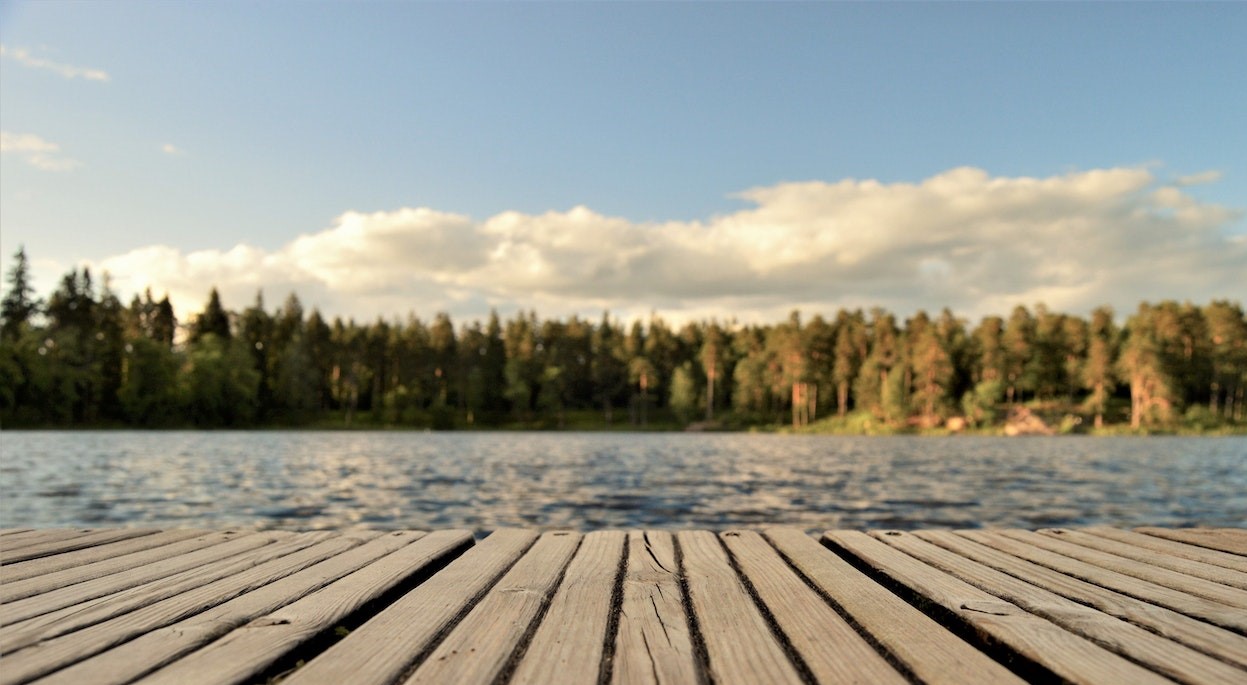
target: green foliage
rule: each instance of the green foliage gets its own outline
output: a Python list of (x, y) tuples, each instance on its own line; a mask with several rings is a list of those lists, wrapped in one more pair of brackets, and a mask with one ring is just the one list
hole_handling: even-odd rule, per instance
[(178, 424), (184, 414), (183, 400), (178, 383), (178, 373), (182, 362), (174, 352), (158, 341), (145, 337), (137, 337), (126, 345), (126, 349), (123, 379), (118, 394), (125, 418), (131, 425), (142, 427), (166, 427)]
[(683, 421), (687, 422), (692, 420), (697, 415), (700, 403), (700, 399), (691, 360), (676, 369), (671, 382), (671, 392), (669, 404), (673, 412)]
[(256, 398), (260, 377), (247, 350), (235, 341), (223, 339), (211, 333), (206, 333), (192, 346), (188, 355), (187, 367), (182, 377), (188, 410), (196, 425), (204, 427), (238, 427), (250, 425), (254, 419), (257, 407)]
[(962, 398), (962, 410), (967, 421), (973, 426), (989, 425), (995, 423), (998, 417), (998, 407), (1004, 395), (1004, 383), (997, 378), (979, 382), (972, 390), (965, 393)]
[(99, 288), (86, 269), (73, 269), (61, 279), (44, 308), (34, 295), (23, 250), (8, 275), (0, 337), (0, 421), (7, 425), (80, 426), (241, 426), (258, 425), (599, 428), (614, 425), (616, 409), (627, 409), (627, 425), (646, 428), (686, 425), (744, 428), (784, 425), (832, 432), (937, 431), (950, 418), (962, 415), (974, 430), (991, 431), (1008, 406), (1042, 406), (1047, 424), (1071, 431), (1108, 432), (1107, 422), (1131, 421), (1133, 431), (1241, 431), (1247, 402), (1247, 319), (1240, 304), (1219, 300), (1204, 306), (1173, 302), (1145, 303), (1120, 329), (1106, 307), (1085, 318), (1018, 306), (1008, 318), (988, 316), (972, 328), (945, 309), (935, 319), (920, 311), (899, 326), (894, 315), (881, 309), (803, 318), (798, 311), (773, 326), (691, 321), (674, 330), (658, 317), (624, 326), (610, 318), (540, 320), (534, 311), (457, 326), (445, 312), (425, 321), (326, 321), (291, 293), (276, 312), (266, 312), (262, 296), (240, 313), (227, 311), (213, 288), (202, 311), (181, 329), (167, 297), (158, 301), (147, 291), (123, 307), (105, 279)]
[(0, 341), (15, 341), (20, 335), (22, 330), (30, 325), (33, 317), (39, 313), (41, 304), (34, 296), (35, 292), (29, 272), (29, 266), (24, 247), (20, 247), (14, 258), (14, 265), (9, 272), (7, 280), (8, 287), (0, 303)]

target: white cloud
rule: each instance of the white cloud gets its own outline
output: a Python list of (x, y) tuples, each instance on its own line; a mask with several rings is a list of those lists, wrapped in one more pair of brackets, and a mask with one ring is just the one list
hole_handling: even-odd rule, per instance
[(174, 156), (179, 156), (185, 154), (185, 151), (178, 147), (170, 143), (166, 143), (161, 146), (161, 151), (166, 154)]
[(1175, 181), (1175, 185), (1183, 187), (1189, 186), (1210, 184), (1221, 180), (1223, 174), (1218, 170), (1207, 170), (1207, 171), (1185, 176), (1178, 177)]
[(89, 81), (108, 82), (111, 78), (105, 71), (91, 68), (85, 68), (62, 64), (34, 56), (25, 48), (9, 48), (0, 44), (0, 57), (7, 57), (29, 68), (47, 70), (67, 79), (82, 78)]
[(82, 166), (81, 162), (73, 159), (59, 156), (60, 146), (33, 134), (16, 134), (5, 131), (0, 131), (0, 154), (16, 153), (24, 157), (27, 163), (38, 169), (46, 171), (68, 171)]
[(1142, 300), (1241, 297), (1243, 273), (1247, 273), (1247, 244), (1223, 231), (1242, 213), (1198, 200), (1140, 168), (1101, 169), (1042, 178), (993, 177), (978, 169), (958, 168), (917, 183), (881, 183), (870, 179), (779, 184), (740, 192), (754, 207), (697, 222), (637, 223), (581, 207), (535, 215), (509, 211), (482, 221), (425, 208), (341, 215), (329, 228), (301, 236), (273, 252), (247, 246), (185, 254), (171, 247), (148, 247), (102, 261), (123, 288), (168, 290), (183, 316), (200, 311), (210, 285), (219, 285), (228, 307), (243, 308), (261, 286), (274, 301), (295, 290), (307, 306), (358, 319), (449, 311), (457, 316), (479, 318), (493, 305), (505, 312), (534, 306), (544, 316), (593, 315), (605, 308), (624, 318), (643, 317), (656, 310), (673, 319), (711, 316), (770, 321), (797, 307), (811, 313), (880, 305), (901, 314), (949, 306), (962, 315), (1007, 314), (1015, 304), (1043, 302), (1056, 311), (1085, 312), (1105, 302), (1126, 313)]

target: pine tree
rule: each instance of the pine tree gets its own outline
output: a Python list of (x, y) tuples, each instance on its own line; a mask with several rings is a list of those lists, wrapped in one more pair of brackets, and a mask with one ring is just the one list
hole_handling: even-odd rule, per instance
[(203, 311), (197, 318), (191, 328), (190, 337), (190, 343), (197, 343), (206, 336), (210, 334), (227, 341), (231, 339), (231, 329), (229, 313), (223, 308), (217, 288), (213, 287), (211, 290), (209, 300)]
[(1088, 331), (1087, 353), (1081, 376), (1084, 388), (1090, 391), (1087, 401), (1088, 408), (1094, 412), (1094, 424), (1097, 429), (1103, 426), (1103, 417), (1108, 399), (1111, 395), (1115, 378), (1114, 371), (1117, 354), (1117, 333), (1113, 320), (1113, 311), (1107, 307), (1100, 307), (1093, 311)]
[(33, 317), (40, 312), (41, 303), (34, 295), (35, 291), (32, 284), (27, 257), (23, 246), (14, 254), (14, 264), (8, 275), (8, 287), (3, 298), (0, 302), (0, 337), (6, 340), (16, 340), (20, 335), (22, 329), (30, 324)]

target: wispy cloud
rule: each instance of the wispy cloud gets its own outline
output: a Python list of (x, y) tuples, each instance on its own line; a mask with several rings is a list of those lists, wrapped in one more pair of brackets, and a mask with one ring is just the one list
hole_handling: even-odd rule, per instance
[(1175, 186), (1183, 187), (1199, 185), (1204, 185), (1220, 181), (1223, 175), (1219, 170), (1210, 170), (1198, 173), (1179, 177), (1174, 182)]
[(66, 79), (73, 79), (80, 78), (91, 81), (106, 82), (111, 81), (108, 73), (100, 69), (86, 68), (63, 64), (32, 55), (29, 50), (22, 48), (10, 48), (0, 44), (0, 57), (9, 58), (29, 68), (45, 70), (50, 71)]
[(166, 143), (161, 146), (161, 151), (167, 155), (178, 156), (185, 154), (185, 151), (178, 147), (170, 143)]
[(480, 317), (491, 305), (505, 311), (534, 306), (544, 315), (592, 314), (606, 308), (623, 317), (644, 317), (654, 309), (675, 318), (731, 315), (750, 320), (775, 320), (795, 306), (810, 312), (881, 305), (899, 313), (950, 306), (960, 314), (1007, 313), (1015, 304), (1044, 302), (1054, 309), (1085, 312), (1104, 302), (1126, 311), (1143, 299), (1204, 299), (1237, 295), (1247, 264), (1247, 243), (1227, 237), (1222, 229), (1242, 216), (1241, 212), (1197, 200), (1143, 168), (1111, 168), (1043, 178), (993, 177), (978, 169), (958, 167), (915, 184), (849, 179), (837, 182), (784, 183), (740, 192), (754, 207), (698, 222), (638, 223), (582, 207), (536, 215), (508, 211), (481, 221), (424, 207), (341, 215), (329, 228), (301, 236), (274, 251), (248, 246), (188, 253), (156, 245), (102, 260), (123, 287), (169, 291), (181, 313), (198, 312), (209, 286), (216, 283), (231, 306), (244, 307), (261, 287), (272, 295), (292, 291), (329, 313), (364, 317), (444, 310), (460, 316)]
[(81, 162), (70, 158), (59, 156), (60, 146), (33, 134), (16, 134), (5, 131), (0, 131), (0, 154), (15, 153), (23, 157), (28, 164), (40, 170), (57, 172), (62, 171), (68, 171), (82, 166)]

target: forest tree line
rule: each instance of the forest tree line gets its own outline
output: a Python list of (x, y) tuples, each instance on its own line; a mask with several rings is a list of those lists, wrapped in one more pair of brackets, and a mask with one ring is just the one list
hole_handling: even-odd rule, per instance
[(1203, 306), (1176, 302), (1142, 303), (1120, 328), (1110, 308), (1098, 308), (1087, 318), (1017, 305), (1008, 316), (986, 316), (973, 326), (946, 309), (934, 316), (921, 311), (903, 321), (883, 309), (839, 311), (832, 317), (792, 315), (771, 326), (700, 320), (674, 328), (658, 316), (625, 325), (605, 314), (599, 319), (541, 319), (532, 311), (456, 325), (449, 315), (362, 323), (306, 312), (295, 293), (270, 312), (259, 294), (250, 306), (229, 312), (213, 287), (203, 310), (180, 321), (167, 297), (158, 301), (148, 292), (124, 305), (105, 278), (97, 285), (86, 268), (67, 272), (45, 302), (35, 297), (25, 253), (20, 249), (9, 272), (0, 312), (0, 422), (7, 426), (225, 427), (323, 425), (458, 427), (563, 427), (572, 416), (597, 415), (599, 425), (677, 427), (693, 423), (713, 427), (843, 425), (855, 420), (893, 429), (937, 427), (953, 416), (979, 429), (999, 424), (1014, 406), (1055, 407), (1089, 426), (1124, 424), (1146, 430), (1193, 424), (1208, 428), (1243, 425), (1247, 367), (1247, 320), (1240, 302), (1215, 301)]

